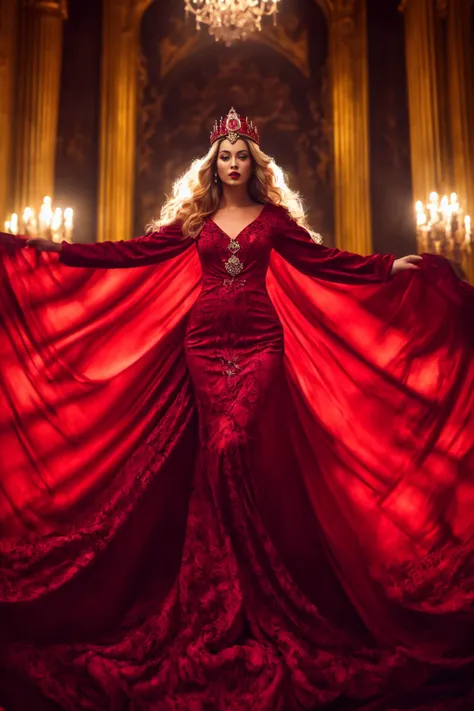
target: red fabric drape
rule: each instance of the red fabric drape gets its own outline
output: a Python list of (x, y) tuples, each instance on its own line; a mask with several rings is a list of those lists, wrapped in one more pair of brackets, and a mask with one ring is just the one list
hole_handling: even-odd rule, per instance
[[(472, 609), (473, 579), (472, 552), (474, 476), (473, 289), (456, 278), (447, 262), (426, 254), (420, 273), (404, 273), (382, 285), (352, 287), (330, 284), (301, 276), (275, 255), (269, 279), (269, 292), (285, 327), (285, 350), (299, 418), (291, 424), (309, 496), (346, 581), (346, 591), (380, 639), (407, 640), (397, 615), (384, 617), (378, 586), (380, 582), (389, 599), (431, 615)], [(421, 641), (423, 635), (414, 623), (414, 637)], [(373, 623), (376, 618), (381, 625), (378, 633)]]
[[(5, 648), (17, 641), (35, 644), (67, 643), (113, 632), (137, 599), (137, 583), (154, 577), (153, 596), (171, 584), (179, 559), (196, 451), (197, 415), (182, 346), (187, 315), (199, 292), (201, 271), (194, 249), (158, 265), (115, 271), (70, 269), (58, 263), (57, 255), (36, 256), (13, 239), (0, 264), (2, 285), (0, 424), (0, 593), (1, 641)], [(474, 651), (473, 634), (474, 379), (473, 342), (474, 290), (457, 279), (446, 261), (426, 254), (420, 271), (403, 273), (385, 283), (346, 287), (302, 275), (274, 252), (267, 279), (268, 290), (284, 328), (287, 378), (290, 396), (287, 410), (275, 414), (275, 429), (296, 451), (305, 491), (343, 588), (370, 632), (381, 646), (402, 646), (430, 659), (467, 669)], [(273, 456), (278, 459), (279, 441), (277, 436)]]

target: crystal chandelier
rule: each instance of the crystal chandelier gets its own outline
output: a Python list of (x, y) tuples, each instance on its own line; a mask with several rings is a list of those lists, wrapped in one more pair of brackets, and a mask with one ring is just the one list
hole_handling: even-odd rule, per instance
[(218, 41), (222, 41), (228, 46), (234, 41), (246, 39), (252, 32), (261, 31), (262, 27), (261, 23), (264, 16), (273, 16), (275, 24), (278, 10), (278, 4), (280, 0), (184, 0), (186, 14), (192, 13), (196, 19), (196, 27), (199, 31), (201, 25), (208, 25), (210, 34)]

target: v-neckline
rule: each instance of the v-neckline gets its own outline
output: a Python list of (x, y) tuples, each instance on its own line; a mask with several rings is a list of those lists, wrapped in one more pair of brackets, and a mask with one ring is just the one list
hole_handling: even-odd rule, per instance
[(265, 203), (257, 216), (243, 228), (240, 231), (235, 237), (232, 237), (225, 232), (211, 216), (209, 219), (220, 231), (224, 235), (231, 241), (237, 241), (239, 237), (261, 217), (266, 208), (268, 203)]

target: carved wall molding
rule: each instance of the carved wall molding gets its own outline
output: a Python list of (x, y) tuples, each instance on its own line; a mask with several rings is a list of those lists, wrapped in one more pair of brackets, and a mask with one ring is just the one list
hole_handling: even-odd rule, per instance
[(23, 6), (27, 9), (33, 10), (59, 16), (63, 19), (67, 19), (68, 13), (67, 0), (23, 0)]
[[(124, 32), (133, 31), (139, 28), (143, 15), (150, 5), (152, 4), (153, 0), (122, 0), (122, 5), (124, 9)], [(118, 4), (120, 4), (120, 0), (119, 0)]]
[(297, 15), (292, 13), (285, 16), (276, 26), (272, 25), (266, 25), (256, 40), (263, 44), (272, 48), (286, 59), (308, 79), (310, 75), (309, 50), (309, 37), (308, 28), (301, 23)]
[(332, 17), (334, 9), (334, 0), (314, 0), (317, 5), (321, 8), (325, 15), (328, 20)]
[(334, 0), (333, 5), (332, 12), (335, 17), (344, 16), (353, 16), (355, 12), (356, 6), (356, 0)]
[[(182, 18), (172, 17), (169, 20), (169, 27), (173, 30), (159, 41), (160, 69), (160, 78), (162, 79), (167, 76), (170, 72), (203, 48), (214, 44), (214, 40), (206, 33), (202, 32), (198, 33), (189, 25), (187, 26)], [(169, 38), (171, 33), (174, 39)]]
[(355, 0), (335, 0), (332, 10), (332, 19), (339, 32), (345, 36), (353, 35), (356, 31), (356, 13)]
[[(258, 33), (249, 37), (247, 41), (248, 44), (260, 44), (271, 48), (290, 62), (304, 77), (309, 77), (310, 73), (309, 62), (309, 40), (308, 29), (300, 22), (298, 28), (298, 17), (293, 14), (287, 14), (277, 26), (267, 25)], [(188, 62), (192, 56), (204, 49), (215, 45), (215, 40), (205, 32), (196, 33), (194, 27), (186, 24), (180, 17), (172, 17), (169, 21), (173, 30), (160, 40), (159, 46), (160, 56), (160, 78), (164, 78), (174, 69), (184, 62)], [(171, 34), (174, 40), (169, 39)]]

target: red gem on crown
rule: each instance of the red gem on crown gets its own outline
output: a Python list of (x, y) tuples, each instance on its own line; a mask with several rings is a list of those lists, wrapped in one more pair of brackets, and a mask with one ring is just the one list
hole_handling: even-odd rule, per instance
[(210, 144), (213, 145), (215, 141), (221, 138), (227, 138), (231, 143), (235, 143), (240, 138), (247, 138), (259, 145), (259, 136), (258, 131), (252, 121), (237, 114), (234, 108), (231, 108), (227, 116), (215, 122), (213, 129), (210, 134)]

